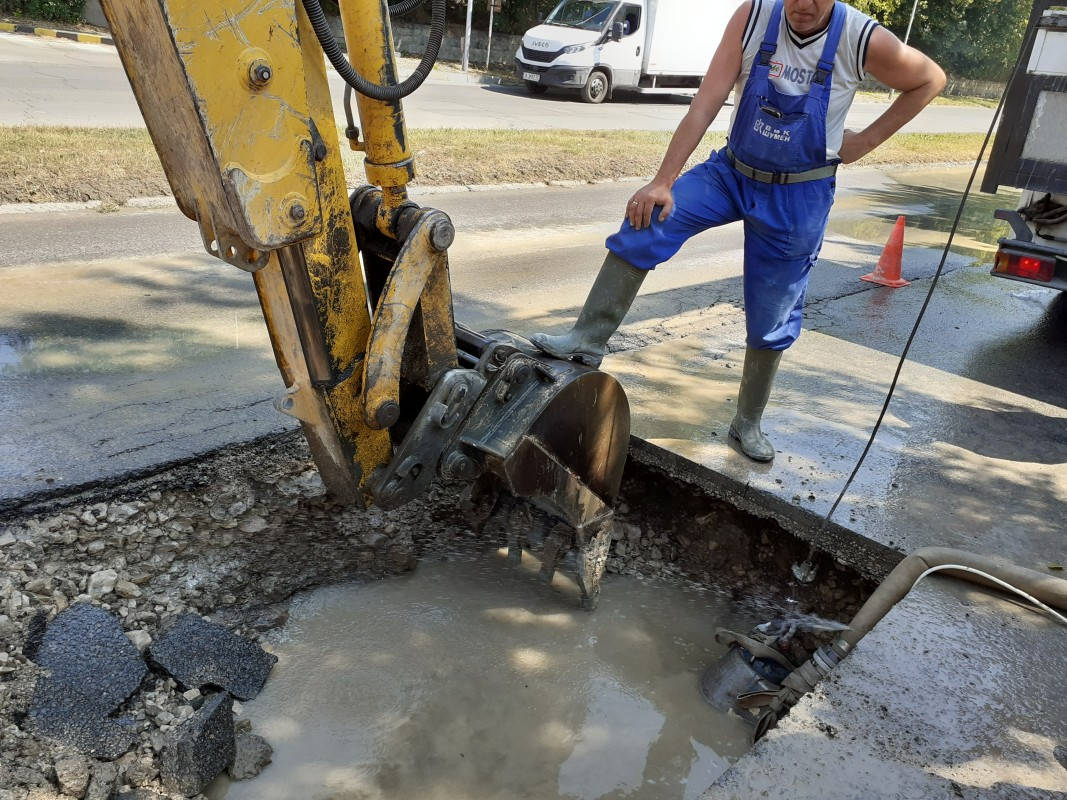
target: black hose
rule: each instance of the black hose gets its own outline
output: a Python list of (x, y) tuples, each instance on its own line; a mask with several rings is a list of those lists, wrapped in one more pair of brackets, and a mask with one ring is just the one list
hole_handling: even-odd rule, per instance
[(424, 4), (425, 0), (399, 0), (399, 2), (389, 4), (389, 11), (391, 16), (401, 16), (411, 12)]
[[(445, 30), (446, 0), (432, 0), (432, 17), (428, 42), (420, 62), (412, 75), (399, 84), (387, 86), (379, 85), (367, 80), (356, 71), (344, 56), (334, 37), (333, 32), (318, 0), (301, 0), (325, 55), (345, 82), (358, 92), (372, 99), (386, 102), (398, 100), (411, 94), (425, 81), (438, 57)], [(402, 0), (405, 4), (414, 0)]]
[[(827, 529), (833, 516), (855, 479), (872, 447), (886, 415), (898, 384), (900, 375), (943, 272), (968, 199), (986, 150), (995, 132), (1014, 78), (1031, 48), (1035, 28), (1023, 42), (1010, 78), (1005, 86), (963, 192), (937, 267), (926, 295), (900, 356), (882, 407), (867, 442), (850, 474), (831, 507), (824, 517), (816, 535), (815, 540)], [(813, 543), (808, 561), (816, 550)]]

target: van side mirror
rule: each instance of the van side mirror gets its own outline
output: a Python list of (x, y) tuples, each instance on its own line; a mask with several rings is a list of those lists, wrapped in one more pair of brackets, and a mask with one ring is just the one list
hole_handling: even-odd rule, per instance
[(610, 35), (610, 39), (614, 41), (619, 41), (623, 38), (625, 31), (625, 24), (621, 21), (617, 21), (612, 24)]

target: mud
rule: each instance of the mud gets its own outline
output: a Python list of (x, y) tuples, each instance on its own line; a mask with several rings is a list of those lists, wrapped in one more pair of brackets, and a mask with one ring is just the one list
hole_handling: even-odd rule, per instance
[[(79, 494), (34, 501), (0, 517), (0, 787), (3, 800), (38, 800), (59, 796), (56, 763), (72, 755), (26, 732), (24, 715), (38, 672), (22, 651), (28, 625), (41, 612), (49, 618), (74, 602), (93, 603), (115, 614), (133, 640), (143, 646), (181, 614), (191, 610), (253, 639), (286, 623), (289, 599), (299, 591), (325, 585), (397, 575), (457, 551), (490, 551), (504, 543), (489, 500), (473, 501), (461, 487), (435, 487), (420, 501), (393, 512), (342, 508), (331, 502), (299, 436), (291, 434), (217, 452), (211, 457), (136, 480), (100, 486)], [(625, 480), (619, 527), (607, 570), (632, 579), (662, 578), (679, 587), (708, 591), (746, 610), (753, 622), (796, 611), (846, 619), (871, 588), (828, 558), (815, 558), (819, 579), (812, 585), (796, 584), (790, 568), (806, 558), (808, 547), (772, 522), (758, 519), (633, 463)], [(173, 680), (152, 673), (120, 711), (137, 720), (137, 745), (114, 763), (86, 759), (85, 767), (97, 782), (96, 796), (108, 798), (139, 787), (168, 797), (158, 778), (160, 748), (167, 733), (193, 715), (195, 699), (180, 693)], [(529, 512), (531, 530), (546, 523), (536, 512)], [(560, 613), (578, 613), (561, 595)]]
[(254, 781), (229, 784), (224, 780), (205, 791), (214, 800), (282, 800), (286, 798), (426, 798), (430, 800), (509, 798), (697, 798), (750, 744), (751, 730), (739, 717), (720, 713), (698, 700), (696, 688), (701, 670), (722, 653), (713, 638), (716, 625), (749, 627), (754, 614), (716, 592), (686, 589), (660, 579), (608, 575), (601, 604), (593, 615), (580, 610), (574, 582), (557, 574), (552, 588), (538, 582), (539, 562), (527, 554), (520, 569), (507, 567), (504, 552), (477, 552), (424, 561), (413, 574), (387, 581), (326, 587), (294, 599), (286, 628), (270, 636), (268, 645), (280, 659), (263, 694), (244, 706), (251, 721), (274, 746), (274, 764)]

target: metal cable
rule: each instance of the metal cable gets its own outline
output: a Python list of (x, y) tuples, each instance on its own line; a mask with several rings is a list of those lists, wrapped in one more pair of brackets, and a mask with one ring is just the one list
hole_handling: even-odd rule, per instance
[(867, 442), (852, 471), (830, 509), (825, 516), (816, 534), (816, 540), (825, 532), (833, 516), (855, 479), (874, 443), (896, 390), (901, 372), (943, 271), (968, 198), (989, 143), (995, 131), (1014, 77), (1019, 69), (1032, 41), (1033, 35), (1031, 30), (1029, 37), (1023, 43), (1009, 79), (1005, 87), (976, 159), (962, 196), (938, 265), (923, 303), (901, 354), (883, 405)]
[(920, 575), (912, 585), (911, 590), (930, 574), (941, 571), (954, 570), (975, 574), (997, 585), (1006, 590), (1014, 593), (1041, 609), (1062, 624), (1067, 625), (1067, 618), (1049, 606), (1023, 590), (996, 576), (984, 571), (968, 566), (956, 564), (941, 564), (929, 568)]

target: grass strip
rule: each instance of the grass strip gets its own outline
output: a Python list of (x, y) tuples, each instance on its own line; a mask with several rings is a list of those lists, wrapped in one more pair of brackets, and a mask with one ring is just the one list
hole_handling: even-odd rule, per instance
[[(602, 131), (414, 129), (409, 132), (409, 143), (415, 155), (419, 185), (542, 183), (550, 181), (587, 181), (653, 175), (670, 140), (670, 132), (628, 131)], [(30, 203), (97, 200), (118, 205), (130, 198), (171, 193), (147, 132), (142, 129), (27, 127), (0, 127), (0, 203)], [(978, 150), (981, 134), (900, 134), (859, 162), (859, 166), (922, 165), (968, 162)], [(696, 163), (725, 142), (721, 133), (708, 134), (690, 161)], [(341, 148), (350, 180), (362, 177), (362, 154)]]

